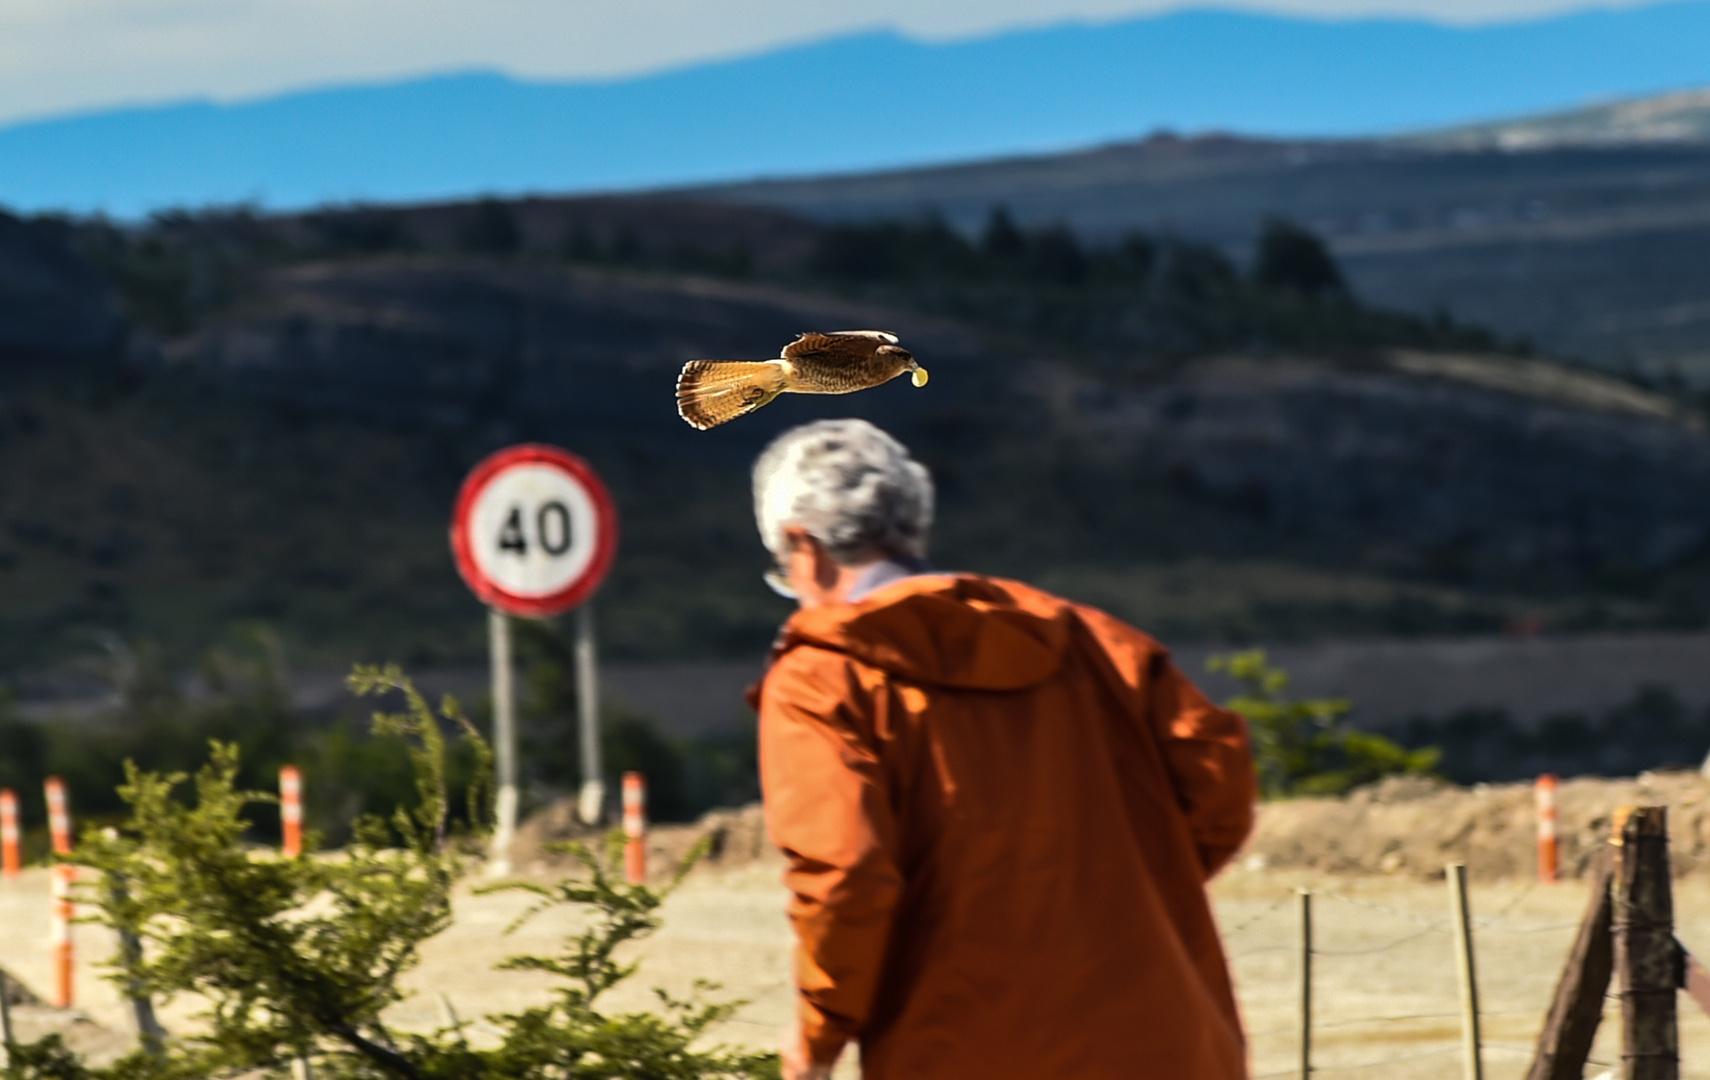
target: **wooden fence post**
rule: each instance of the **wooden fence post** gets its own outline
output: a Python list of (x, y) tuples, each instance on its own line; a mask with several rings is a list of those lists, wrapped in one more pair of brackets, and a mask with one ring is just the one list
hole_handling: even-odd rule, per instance
[(1300, 948), (1301, 970), (1300, 993), (1300, 1080), (1310, 1080), (1311, 1071), (1312, 973), (1312, 927), (1311, 892), (1301, 887), (1298, 891), (1298, 904), (1300, 928)]
[(1459, 979), (1462, 1013), (1464, 1074), (1467, 1080), (1483, 1080), (1480, 1024), (1470, 911), (1466, 888), (1466, 866), (1456, 862), (1445, 867), (1450, 893), (1451, 915), (1454, 926), (1457, 973)]
[(1611, 843), (1616, 844), (1612, 908), (1615, 970), (1623, 1017), (1623, 1080), (1679, 1080), (1677, 1008), (1679, 954), (1674, 937), (1666, 807), (1624, 807), (1616, 812)]
[(1534, 1059), (1525, 1080), (1581, 1080), (1601, 1020), (1604, 1004), (1613, 969), (1613, 942), (1611, 928), (1611, 884), (1613, 867), (1610, 849), (1599, 851), (1591, 876), (1591, 896), (1538, 1040)]

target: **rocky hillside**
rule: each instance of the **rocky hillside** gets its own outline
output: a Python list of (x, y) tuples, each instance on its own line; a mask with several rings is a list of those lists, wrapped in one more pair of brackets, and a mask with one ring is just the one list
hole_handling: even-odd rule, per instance
[[(165, 365), (204, 372), (245, 391), (305, 408), (459, 428), (482, 422), (544, 422), (640, 443), (663, 439), (687, 450), (693, 434), (676, 415), (672, 386), (682, 363), (696, 357), (766, 357), (804, 327), (893, 324), (939, 364), (953, 367), (975, 358), (974, 341), (962, 328), (832, 298), (704, 278), (621, 273), (465, 259), (393, 256), (358, 261), (309, 263), (270, 272), (247, 299), (160, 348)], [(726, 435), (747, 445), (755, 441), (736, 431)]]
[[(1329, 288), (1319, 296), (1162, 238), (1132, 237), (1121, 250), (1082, 249), (1065, 233), (1017, 231), (1014, 258), (927, 224), (887, 233), (908, 252), (930, 244), (940, 270), (858, 282), (824, 270), (826, 227), (768, 211), (569, 200), (331, 211), (289, 218), (166, 219), (135, 233), (96, 223), (15, 225), (3, 257), (54, 289), (39, 302), (17, 285), (0, 326), (0, 590), (0, 670), (58, 662), (103, 640), (155, 637), (182, 651), (204, 648), (228, 626), (259, 620), (280, 628), (295, 653), (332, 665), (380, 653), (430, 664), (477, 654), (481, 620), (444, 554), (444, 518), (463, 471), (485, 451), (524, 438), (557, 442), (589, 457), (614, 489), (623, 517), (623, 551), (599, 605), (607, 651), (631, 658), (754, 655), (787, 609), (757, 584), (765, 562), (749, 522), (746, 464), (776, 431), (819, 415), (864, 415), (898, 432), (934, 469), (941, 491), (938, 562), (1039, 579), (1185, 641), (1489, 629), (1542, 609), (1561, 627), (1700, 625), (1710, 617), (1705, 571), (1710, 442), (1689, 410), (1630, 385), (1533, 358), (1421, 349), (1489, 338), (1366, 308)], [(898, 330), (935, 375), (924, 390), (898, 383), (845, 399), (790, 396), (727, 428), (695, 433), (674, 416), (673, 375), (691, 357), (766, 357), (801, 329), (878, 325)], [(83, 381), (22, 379), (44, 341), (87, 359)]]
[[(598, 457), (743, 461), (777, 428), (817, 414), (869, 413), (911, 436), (957, 482), (974, 463), (952, 461), (942, 431), (958, 422), (979, 435), (979, 456), (1023, 474), (1053, 465), (1085, 476), (1069, 491), (1035, 480), (1015, 495), (1088, 516), (1143, 533), (1123, 550), (1189, 555), (1203, 542), (1193, 534), (1147, 524), (1136, 508), (1158, 498), (1189, 505), (1191, 517), (1224, 517), (1235, 549), (1334, 551), (1388, 571), (1430, 576), (1530, 571), (1577, 573), (1621, 565), (1647, 571), (1675, 566), (1704, 548), (1710, 532), (1701, 494), (1710, 488), (1710, 442), (1695, 417), (1630, 385), (1534, 360), (1390, 351), (1358, 357), (1228, 356), (1157, 370), (1082, 365), (989, 338), (945, 320), (777, 287), (699, 278), (397, 256), (299, 265), (270, 273), (253, 297), (163, 347), (166, 360), (291, 407), (440, 427), (548, 431)], [(758, 417), (709, 435), (691, 432), (676, 418), (669, 388), (681, 363), (696, 356), (767, 356), (801, 327), (880, 324), (900, 331), (940, 376), (926, 392), (893, 386), (854, 399), (786, 399)], [(1113, 487), (1129, 496), (1116, 506), (1079, 503)]]
[(1395, 352), (1367, 363), (1336, 363), (1297, 357), (1222, 357), (1195, 362), (1166, 380), (1127, 383), (1058, 369), (1042, 369), (1033, 385), (1048, 403), (1058, 425), (1090, 460), (1137, 464), (1147, 479), (1170, 485), (1186, 499), (1224, 506), (1286, 536), (1372, 558), (1410, 573), (1469, 572), (1481, 567), (1591, 569), (1621, 564), (1646, 570), (1675, 565), (1710, 542), (1702, 500), (1710, 488), (1710, 443), (1698, 418), (1681, 416), (1669, 402), (1615, 381), (1526, 359)]

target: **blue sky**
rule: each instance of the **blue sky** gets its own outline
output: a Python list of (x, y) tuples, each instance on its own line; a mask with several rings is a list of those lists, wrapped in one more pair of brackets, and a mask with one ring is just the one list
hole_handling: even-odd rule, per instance
[(865, 29), (892, 28), (924, 41), (954, 40), (1073, 20), (1109, 20), (1144, 14), (1211, 6), (1338, 19), (1396, 15), (1459, 24), (1520, 20), (1572, 10), (1646, 6), (1638, 2), (1583, 3), (1570, 0), (1280, 0), (1210, 5), (1148, 0), (596, 0), (0, 0), (0, 123), (121, 106), (202, 98), (231, 102), (309, 87), (400, 79), (436, 72), (487, 69), (535, 79), (612, 78), (745, 54)]
[[(123, 87), (128, 96), (85, 104), (104, 111), (0, 125), (0, 203), (24, 211), (57, 209), (135, 217), (162, 207), (249, 203), (278, 209), (336, 201), (417, 201), (490, 193), (581, 192), (689, 185), (766, 176), (871, 170), (1073, 149), (1169, 130), (1281, 137), (1358, 137), (1426, 130), (1710, 85), (1710, 0), (1685, 0), (1618, 11), (1584, 9), (1478, 27), (1402, 18), (1341, 18), (1199, 9), (1092, 20), (1089, 14), (941, 33), (924, 26), (820, 32), (806, 44), (771, 46), (744, 38), (729, 61), (705, 52), (626, 77), (572, 68), (536, 70), (519, 50), (549, 37), (546, 17), (571, 0), (479, 0), (487, 29), (513, 51), (485, 54), (475, 33), (437, 61), (406, 49), (441, 0), (406, 0), (426, 14), (365, 38), (317, 26), (318, 44), (293, 53), (287, 28), (274, 27), (274, 84), (255, 71), (209, 70), (174, 96), (217, 99), (161, 105), (175, 95)], [(172, 20), (137, 27), (118, 52), (132, 61), (164, 55), (145, 31), (195, 44), (223, 65), (237, 45), (211, 46), (250, 0), (197, 0), (211, 21), (199, 37)], [(665, 48), (663, 30), (628, 54), (633, 65)], [(270, 21), (294, 4), (324, 3), (331, 19), (335, 0), (267, 0)], [(531, 12), (535, 33), (520, 36), (500, 15)], [(393, 0), (336, 0), (363, 14)], [(574, 0), (586, 23), (603, 0)], [(620, 34), (612, 30), (605, 64), (616, 64)], [(169, 72), (182, 81), (196, 74), (187, 61)], [(723, 0), (728, 9), (778, 0)], [(156, 0), (126, 0), (131, 15)]]

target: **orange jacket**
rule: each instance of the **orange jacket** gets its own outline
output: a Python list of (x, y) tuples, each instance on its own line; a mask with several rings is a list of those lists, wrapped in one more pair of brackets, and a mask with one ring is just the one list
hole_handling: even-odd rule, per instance
[(1256, 786), (1245, 723), (1201, 697), (1155, 641), (1111, 617), (1014, 582), (967, 576), (925, 575), (894, 582), (856, 603), (802, 610), (787, 622), (759, 691), (761, 769), (769, 831), (787, 857), (802, 1030), (810, 1058), (829, 1063), (855, 1038), (869, 1080), (1155, 1077), (1165, 1080), (1233, 1080), (1245, 1076), (1244, 1045), (1230, 980), (1204, 886), (1251, 829)]

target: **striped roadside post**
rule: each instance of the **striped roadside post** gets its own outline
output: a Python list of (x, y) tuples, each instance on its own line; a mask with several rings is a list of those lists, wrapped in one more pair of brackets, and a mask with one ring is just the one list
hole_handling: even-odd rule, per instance
[(623, 775), (623, 827), (627, 839), (625, 847), (625, 879), (631, 884), (643, 884), (646, 878), (646, 819), (645, 810), (646, 794), (645, 779), (641, 773), (632, 771)]
[(8, 881), (17, 879), (21, 871), (20, 832), (18, 818), (18, 805), (15, 793), (9, 789), (0, 789), (0, 871)]
[(1539, 776), (1536, 783), (1538, 863), (1539, 880), (1544, 883), (1554, 883), (1558, 877), (1557, 777), (1547, 773)]
[(281, 766), (279, 777), (281, 800), (282, 840), (283, 855), (288, 858), (295, 858), (302, 853), (302, 784), (300, 772), (294, 765)]
[[(71, 1008), (74, 1003), (74, 943), (72, 937), (74, 910), (71, 892), (75, 877), (75, 867), (62, 861), (52, 868), (52, 919), (51, 942), (53, 947), (55, 977), (53, 1003), (57, 1008)], [(67, 794), (63, 782), (57, 777), (48, 777), (44, 783), (54, 855), (66, 857), (72, 854), (72, 836)]]

